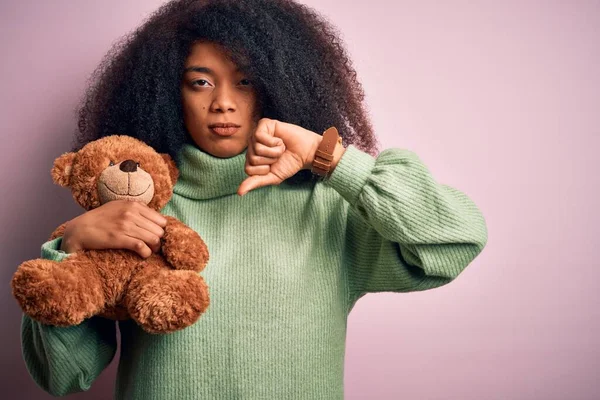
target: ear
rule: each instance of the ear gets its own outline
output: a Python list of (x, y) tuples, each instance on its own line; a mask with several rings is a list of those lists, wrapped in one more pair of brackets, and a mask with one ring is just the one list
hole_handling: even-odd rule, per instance
[(51, 175), (54, 182), (59, 185), (65, 187), (69, 187), (72, 168), (73, 163), (76, 153), (74, 152), (68, 152), (55, 159), (53, 167), (51, 171)]
[(172, 184), (174, 186), (177, 181), (179, 175), (179, 171), (174, 161), (170, 156), (169, 154), (164, 153), (160, 153), (161, 156), (167, 165)]

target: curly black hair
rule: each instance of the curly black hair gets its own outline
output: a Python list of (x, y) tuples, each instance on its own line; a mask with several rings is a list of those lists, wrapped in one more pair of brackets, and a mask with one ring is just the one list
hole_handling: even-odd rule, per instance
[[(247, 73), (256, 85), (261, 116), (295, 124), (320, 134), (332, 125), (337, 127), (345, 145), (352, 144), (374, 156), (378, 153), (378, 144), (364, 104), (364, 92), (336, 28), (324, 17), (309, 7), (290, 0), (174, 0), (163, 5), (146, 19), (143, 24), (114, 43), (90, 78), (88, 88), (78, 107), (78, 126), (73, 145), (75, 151), (90, 141), (117, 133), (135, 137), (178, 160), (179, 148), (191, 139), (185, 127), (181, 99), (181, 85), (185, 61), (194, 42), (201, 39), (219, 43), (227, 49), (232, 60)], [(289, 180), (300, 181), (313, 177), (309, 170), (302, 170)]]

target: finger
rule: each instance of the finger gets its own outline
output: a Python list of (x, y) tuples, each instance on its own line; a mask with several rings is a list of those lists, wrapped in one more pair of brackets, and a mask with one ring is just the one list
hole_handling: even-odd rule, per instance
[(164, 230), (161, 226), (146, 218), (140, 215), (133, 218), (133, 222), (139, 227), (148, 231), (158, 237), (164, 237)]
[(239, 196), (243, 196), (248, 192), (254, 189), (261, 187), (275, 184), (279, 184), (279, 178), (275, 175), (271, 173), (265, 175), (254, 175), (244, 180), (240, 185), (237, 192)]
[(245, 170), (246, 174), (250, 176), (257, 175), (264, 175), (269, 173), (270, 171), (270, 166), (268, 165), (262, 165), (254, 166), (247, 164), (246, 163)]
[(150, 256), (153, 252), (151, 248), (147, 246), (145, 242), (137, 238), (125, 235), (120, 243), (114, 247), (122, 249), (127, 249), (138, 253), (141, 257), (146, 258)]
[(269, 147), (261, 143), (256, 142), (254, 148), (254, 153), (259, 156), (267, 157), (272, 158), (279, 158), (285, 151), (285, 145), (283, 144), (279, 146), (275, 147)]
[(274, 124), (271, 130), (269, 124), (263, 124), (256, 128), (255, 137), (257, 142), (265, 145), (271, 147), (275, 147), (283, 144), (282, 139), (274, 136)]
[(156, 235), (149, 231), (136, 225), (133, 225), (124, 233), (129, 236), (139, 239), (143, 241), (150, 247), (154, 250), (157, 250), (160, 246), (160, 236)]
[(252, 166), (267, 165), (273, 164), (273, 163), (277, 162), (278, 158), (276, 158), (260, 156), (252, 154), (247, 156), (248, 163)]
[(246, 168), (250, 165), (255, 165), (250, 161), (256, 157), (257, 157), (254, 152), (254, 141), (251, 136), (248, 141), (247, 154), (246, 152), (245, 168)]
[(248, 139), (248, 144), (247, 148), (246, 159), (247, 159), (256, 155), (254, 150), (255, 142), (254, 137), (251, 135)]
[(165, 228), (167, 224), (167, 219), (163, 215), (144, 204), (139, 202), (134, 202), (139, 204), (139, 214), (163, 228)]

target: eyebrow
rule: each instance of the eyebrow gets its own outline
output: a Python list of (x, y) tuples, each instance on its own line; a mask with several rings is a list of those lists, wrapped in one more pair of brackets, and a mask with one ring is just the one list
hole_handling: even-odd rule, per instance
[[(215, 75), (214, 71), (211, 69), (207, 67), (201, 66), (193, 66), (185, 68), (184, 73), (189, 72), (196, 72), (205, 73), (213, 75)], [(234, 72), (239, 72), (243, 70), (238, 67), (239, 68), (236, 68)]]
[(187, 72), (198, 72), (212, 74), (214, 75), (214, 71), (207, 67), (197, 66), (190, 66), (192, 67), (185, 68), (184, 73)]

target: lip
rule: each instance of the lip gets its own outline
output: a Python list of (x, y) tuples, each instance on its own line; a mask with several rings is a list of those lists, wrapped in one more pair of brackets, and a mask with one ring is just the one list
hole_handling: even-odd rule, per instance
[(240, 125), (232, 122), (216, 122), (208, 125), (210, 128), (215, 127), (240, 127)]
[(226, 137), (234, 134), (238, 131), (240, 127), (236, 125), (224, 126), (220, 126), (217, 124), (215, 124), (208, 127), (214, 133), (220, 136)]

